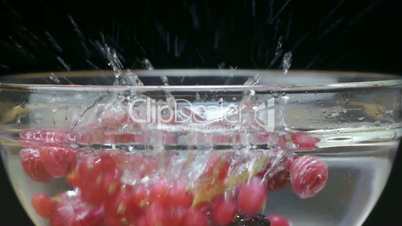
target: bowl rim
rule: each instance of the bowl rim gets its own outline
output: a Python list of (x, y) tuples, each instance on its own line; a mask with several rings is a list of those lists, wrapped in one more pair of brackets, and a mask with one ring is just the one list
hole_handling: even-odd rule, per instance
[[(386, 74), (382, 73), (343, 71), (319, 70), (291, 70), (285, 75), (283, 71), (277, 70), (237, 69), (168, 69), (142, 70), (132, 70), (128, 69), (121, 72), (140, 76), (150, 76), (159, 77), (163, 75), (170, 76), (196, 77), (217, 76), (250, 76), (257, 75), (284, 76), (292, 77), (304, 75), (310, 75), (326, 77), (359, 77), (364, 79), (363, 81), (345, 82), (340, 82), (310, 85), (286, 85), (282, 86), (274, 85), (171, 85), (167, 86), (161, 85), (146, 85), (142, 86), (124, 85), (95, 85), (53, 84), (32, 84), (26, 83), (4, 82), (5, 78), (14, 79), (23, 79), (40, 77), (54, 75), (66, 77), (83, 76), (112, 76), (114, 71), (108, 70), (84, 70), (74, 71), (44, 72), (26, 73), (0, 76), (0, 90), (7, 90), (27, 92), (38, 91), (71, 91), (75, 92), (79, 91), (94, 92), (122, 92), (126, 91), (147, 92), (159, 91), (172, 92), (237, 92), (253, 90), (257, 93), (297, 93), (320, 92), (334, 92), (340, 90), (347, 90), (377, 88), (402, 88), (402, 78), (397, 75)], [(374, 80), (368, 80), (371, 78), (379, 78)]]

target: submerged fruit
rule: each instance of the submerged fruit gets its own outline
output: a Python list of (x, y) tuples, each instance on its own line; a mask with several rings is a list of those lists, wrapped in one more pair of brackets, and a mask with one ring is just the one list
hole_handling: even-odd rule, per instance
[(40, 148), (40, 152), (41, 160), (48, 173), (53, 177), (59, 177), (66, 176), (73, 168), (75, 164), (76, 160), (76, 152), (74, 149), (61, 147), (44, 146)]
[(41, 193), (33, 195), (32, 200), (32, 205), (34, 208), (37, 214), (41, 216), (41, 217), (48, 218), (50, 217), (55, 209), (56, 205), (56, 202), (46, 195)]
[(263, 181), (258, 178), (253, 178), (249, 183), (241, 185), (239, 189), (238, 199), (237, 202), (240, 213), (250, 216), (254, 215), (260, 212), (262, 209), (267, 199), (268, 195), (266, 187), (263, 182)]
[(266, 219), (269, 223), (270, 221), (271, 226), (289, 226), (291, 225), (289, 221), (284, 217), (279, 215), (271, 215), (267, 217), (266, 218)]
[(237, 215), (239, 216), (236, 216), (233, 222), (230, 226), (271, 226), (270, 222), (266, 220), (264, 216), (262, 215), (256, 215), (251, 217), (247, 216), (243, 216)]
[(308, 156), (303, 156), (295, 159), (292, 163), (290, 169), (290, 175), (291, 183), (293, 190), (300, 198), (304, 199), (313, 197), (321, 191), (325, 186), (327, 182), (328, 178), (328, 168), (325, 162), (316, 157)]
[(236, 203), (234, 200), (230, 199), (225, 200), (223, 197), (222, 199), (218, 199), (211, 205), (213, 206), (211, 212), (212, 218), (214, 223), (218, 225), (223, 226), (230, 224), (233, 220), (235, 216), (237, 210)]
[(46, 169), (43, 163), (41, 158), (41, 154), (39, 150), (34, 148), (26, 148), (24, 149), (23, 149), (19, 152), (21, 163), (24, 169), (26, 174), (32, 178), (33, 180), (41, 182), (45, 182), (49, 181), (52, 177), (51, 176)]

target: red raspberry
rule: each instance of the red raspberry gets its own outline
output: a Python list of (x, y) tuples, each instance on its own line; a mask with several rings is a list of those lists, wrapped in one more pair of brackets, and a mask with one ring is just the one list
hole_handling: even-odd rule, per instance
[(169, 209), (165, 208), (158, 203), (152, 203), (150, 207), (146, 210), (145, 217), (146, 215), (146, 220), (149, 226), (169, 226), (170, 224), (170, 222), (168, 222), (169, 218), (169, 216), (167, 210)]
[(256, 214), (261, 211), (266, 201), (268, 196), (267, 189), (262, 180), (258, 178), (253, 178), (249, 183), (241, 185), (239, 189), (237, 204), (240, 212), (243, 214), (251, 216)]
[[(146, 220), (146, 217), (144, 216), (140, 216), (140, 217), (136, 219), (134, 224), (132, 225), (135, 226), (149, 226)], [(106, 224), (106, 226), (114, 226), (112, 225)]]
[(291, 225), (289, 221), (284, 217), (279, 215), (271, 215), (267, 217), (266, 218), (266, 219), (269, 223), (270, 221), (270, 226), (289, 226)]
[(164, 180), (160, 180), (162, 181), (158, 181), (152, 184), (150, 188), (150, 201), (153, 202), (157, 202), (162, 205), (167, 207), (169, 200), (170, 202), (169, 197), (170, 185)]
[(23, 149), (19, 152), (21, 163), (24, 169), (26, 174), (28, 175), (34, 180), (42, 182), (46, 182), (50, 180), (52, 178), (51, 177), (44, 166), (42, 161), (41, 158), (41, 154), (39, 150), (38, 149), (30, 148), (25, 148), (27, 149)]
[(289, 184), (290, 178), (289, 170), (285, 169), (276, 173), (270, 178), (267, 179), (267, 183), (268, 191), (277, 191), (283, 188), (287, 185)]
[(133, 187), (127, 186), (122, 188), (120, 192), (114, 197), (107, 200), (105, 206), (106, 214), (106, 218), (111, 222), (115, 221), (124, 224), (132, 223), (139, 216), (143, 214), (143, 209), (139, 207), (136, 203), (132, 201), (134, 198), (135, 193), (133, 191)]
[(138, 185), (133, 188), (133, 196), (132, 196), (130, 201), (131, 203), (130, 205), (134, 207), (132, 208), (138, 208), (142, 209), (146, 207), (149, 203), (149, 190), (143, 185)]
[(188, 191), (184, 185), (180, 183), (177, 183), (171, 187), (169, 191), (168, 198), (170, 205), (176, 207), (188, 208), (192, 205), (193, 199), (193, 194)]
[(309, 198), (314, 196), (322, 190), (325, 186), (327, 182), (328, 178), (328, 168), (325, 162), (324, 162), (318, 158), (310, 156), (303, 156), (295, 159), (292, 163), (290, 169), (290, 177), (291, 183), (293, 190), (300, 198), (304, 199)]
[(121, 181), (120, 181), (122, 173), (117, 167), (116, 163), (111, 155), (107, 153), (103, 153), (99, 155), (92, 155), (82, 156), (78, 164), (78, 186), (81, 190), (82, 196), (84, 200), (92, 204), (100, 204), (109, 198), (117, 194), (120, 189), (121, 185)]
[(66, 180), (69, 185), (75, 188), (78, 188), (79, 187), (79, 183), (80, 179), (79, 177), (78, 168), (76, 167), (66, 176)]
[(40, 193), (38, 194), (33, 195), (32, 200), (32, 205), (34, 208), (37, 214), (41, 216), (41, 217), (48, 218), (50, 217), (55, 209), (57, 203), (45, 194), (42, 194)]
[(97, 226), (101, 224), (103, 218), (104, 212), (103, 207), (91, 207), (86, 203), (82, 201), (81, 197), (77, 194), (73, 192), (67, 192), (57, 197), (58, 201), (59, 200), (53, 213), (50, 219), (51, 226)]
[(209, 225), (207, 216), (199, 209), (190, 208), (186, 213), (184, 220), (184, 226), (207, 226)]
[[(272, 166), (272, 161), (277, 161), (275, 160), (270, 160), (267, 165), (266, 168), (256, 175), (266, 180), (267, 184), (268, 191), (276, 191), (281, 189), (287, 185), (289, 185), (288, 184), (290, 180), (289, 169), (292, 158), (286, 157), (285, 157), (279, 162), (275, 163), (275, 166)], [(274, 151), (280, 155), (284, 155), (283, 151)]]
[(316, 147), (316, 145), (319, 141), (319, 139), (308, 134), (300, 132), (295, 132), (297, 133), (291, 133), (290, 135), (293, 142), (297, 146), (298, 150), (314, 150)]
[(236, 202), (233, 200), (229, 199), (225, 200), (224, 198), (217, 198), (212, 205), (212, 210), (211, 212), (213, 221), (218, 225), (223, 226), (227, 225), (231, 223), (236, 213), (237, 208), (236, 206)]
[(49, 174), (54, 177), (62, 177), (67, 175), (73, 168), (75, 164), (76, 160), (76, 150), (68, 148), (60, 147), (52, 147), (44, 147), (40, 148), (40, 152), (41, 160), (44, 166)]

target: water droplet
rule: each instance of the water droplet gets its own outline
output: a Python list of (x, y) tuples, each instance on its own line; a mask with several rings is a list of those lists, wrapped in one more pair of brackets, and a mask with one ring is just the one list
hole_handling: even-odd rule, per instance
[(49, 79), (57, 84), (60, 84), (60, 80), (59, 79), (56, 75), (55, 73), (50, 73), (49, 78)]
[(221, 105), (225, 102), (224, 101), (223, 97), (221, 97), (218, 102), (219, 105)]
[(145, 58), (143, 61), (143, 65), (146, 70), (154, 70), (154, 68), (149, 59)]
[(283, 57), (282, 64), (281, 68), (282, 68), (284, 74), (287, 74), (291, 66), (292, 62), (292, 52), (286, 52)]

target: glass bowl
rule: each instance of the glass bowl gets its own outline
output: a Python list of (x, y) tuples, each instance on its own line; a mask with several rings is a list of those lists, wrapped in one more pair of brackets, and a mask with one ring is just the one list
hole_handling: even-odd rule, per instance
[(388, 178), (401, 134), (401, 94), (402, 80), (392, 75), (344, 72), (291, 71), (286, 74), (278, 71), (234, 70), (130, 70), (124, 71), (87, 71), (27, 74), (0, 77), (0, 145), (3, 162), (18, 198), (36, 226), (220, 226), (232, 225), (311, 226), (315, 225), (338, 226), (358, 226), (362, 224), (380, 196)]

